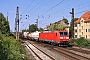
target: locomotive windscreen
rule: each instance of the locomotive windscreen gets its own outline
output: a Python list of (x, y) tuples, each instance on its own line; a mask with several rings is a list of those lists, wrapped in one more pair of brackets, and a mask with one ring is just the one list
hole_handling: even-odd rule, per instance
[(60, 32), (60, 36), (68, 36), (68, 32)]

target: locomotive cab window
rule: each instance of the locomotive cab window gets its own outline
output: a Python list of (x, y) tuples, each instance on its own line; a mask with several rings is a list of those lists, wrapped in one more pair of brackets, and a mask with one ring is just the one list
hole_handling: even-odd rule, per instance
[(60, 35), (63, 36), (68, 36), (68, 33), (66, 32), (60, 32)]
[(64, 32), (64, 35), (67, 36), (69, 34), (66, 32)]
[(60, 32), (60, 35), (63, 36), (63, 32)]

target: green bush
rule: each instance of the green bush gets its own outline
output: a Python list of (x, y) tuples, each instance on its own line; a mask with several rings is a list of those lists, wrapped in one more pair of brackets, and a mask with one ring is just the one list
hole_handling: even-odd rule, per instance
[(90, 46), (90, 42), (86, 39), (83, 37), (77, 39), (76, 40), (72, 40), (71, 38), (70, 43), (72, 43), (79, 46)]
[(26, 60), (26, 57), (25, 52), (22, 46), (21, 47), (21, 43), (17, 40), (11, 36), (0, 34), (0, 60)]

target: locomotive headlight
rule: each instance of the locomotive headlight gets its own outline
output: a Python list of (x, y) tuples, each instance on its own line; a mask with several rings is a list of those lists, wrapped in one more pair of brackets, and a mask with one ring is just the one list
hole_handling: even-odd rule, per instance
[(60, 39), (63, 39), (63, 37), (60, 37)]
[(66, 39), (69, 39), (69, 37), (66, 37)]

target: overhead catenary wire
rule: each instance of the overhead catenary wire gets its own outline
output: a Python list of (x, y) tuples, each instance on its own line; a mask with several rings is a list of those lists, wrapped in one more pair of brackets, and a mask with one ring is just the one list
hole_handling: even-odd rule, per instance
[(57, 4), (48, 10), (41, 15), (44, 15), (45, 14), (54, 8), (59, 5), (64, 1), (66, 0), (63, 0), (61, 1)]
[[(62, 7), (63, 11), (67, 9), (65, 8), (67, 8), (72, 5), (76, 3), (77, 3), (78, 0), (76, 0), (76, 1), (70, 4), (63, 8)], [(48, 15), (52, 15), (60, 12), (60, 10), (51, 14)], [(68, 2), (69, 2), (69, 1), (68, 0)]]
[(31, 11), (39, 5), (43, 0), (40, 1), (33, 7), (28, 11), (30, 12)]
[[(67, 9), (66, 8), (68, 9), (69, 6), (71, 6), (76, 3), (80, 1), (81, 0), (77, 1), (73, 3), (72, 3), (67, 6), (63, 8), (62, 7), (63, 11)], [(58, 11), (48, 15), (43, 16), (45, 17), (46, 16), (50, 16), (55, 14), (61, 12), (60, 10)], [(81, 4), (77, 5), (76, 6), (76, 7), (82, 5), (90, 2), (90, 1), (86, 2), (85, 2)], [(88, 5), (89, 6), (84, 6), (86, 7), (90, 6)], [(81, 8), (83, 8), (82, 6)], [(78, 9), (79, 9), (79, 8), (78, 7)], [(65, 11), (65, 13), (66, 13), (66, 12)]]
[[(85, 11), (83, 11), (75, 13), (75, 15), (82, 13), (86, 11), (88, 11), (89, 10), (85, 10)], [(48, 16), (51, 18), (52, 16), (49, 14)], [(80, 5), (82, 4), (78, 5), (75, 6), (79, 6), (81, 7), (79, 8), (83, 8), (80, 6)], [(52, 18), (54, 18), (57, 16), (55, 15), (56, 16)], [(41, 7), (40, 5), (39, 9)], [(47, 13), (46, 11), (45, 15)], [(62, 14), (61, 18), (63, 16)], [(83, 4), (86, 2), (82, 3)], [(66, 5), (69, 6), (71, 5)], [(60, 17), (59, 14), (58, 16)], [(69, 16), (71, 15), (66, 15)], [(54, 21), (56, 20), (55, 18)], [(85, 6), (84, 4), (83, 6)], [(66, 13), (65, 11), (64, 13)], [(44, 17), (46, 16), (42, 16)], [(42, 1), (43, 1), (44, 0), (42, 0)], [(74, 3), (75, 3), (75, 2), (74, 1)], [(41, 4), (41, 3), (40, 2), (40, 4)], [(73, 3), (72, 2), (72, 4), (73, 4)], [(38, 5), (39, 5), (39, 4), (38, 3)], [(35, 10), (35, 7), (34, 8)], [(36, 9), (37, 9), (37, 8), (36, 7)], [(52, 10), (52, 9), (51, 8), (51, 10)], [(48, 11), (48, 10), (47, 9), (47, 11)], [(62, 11), (63, 11), (63, 10), (62, 9)], [(57, 11), (57, 13), (58, 13), (58, 12)], [(61, 13), (62, 13), (62, 12), (61, 11)], [(68, 11), (68, 13), (69, 13), (69, 12)], [(47, 18), (45, 18), (45, 19), (46, 19)]]
[[(36, 4), (35, 7), (31, 8), (31, 10), (29, 12), (35, 8), (36, 8), (34, 11), (35, 12), (40, 8), (45, 1), (45, 0), (42, 0), (39, 3)], [(32, 15), (33, 12), (30, 15)], [(40, 4), (40, 5), (39, 4)], [(37, 7), (38, 6), (38, 7)], [(36, 7), (37, 7), (37, 8)]]
[(33, 0), (23, 12), (21, 15), (24, 14), (27, 9), (31, 6), (34, 1), (35, 0)]
[(41, 4), (31, 13), (35, 12), (41, 7), (45, 0), (42, 0)]
[(85, 12), (90, 10), (89, 8), (88, 10), (86, 10), (79, 12), (75, 13), (75, 15)]

